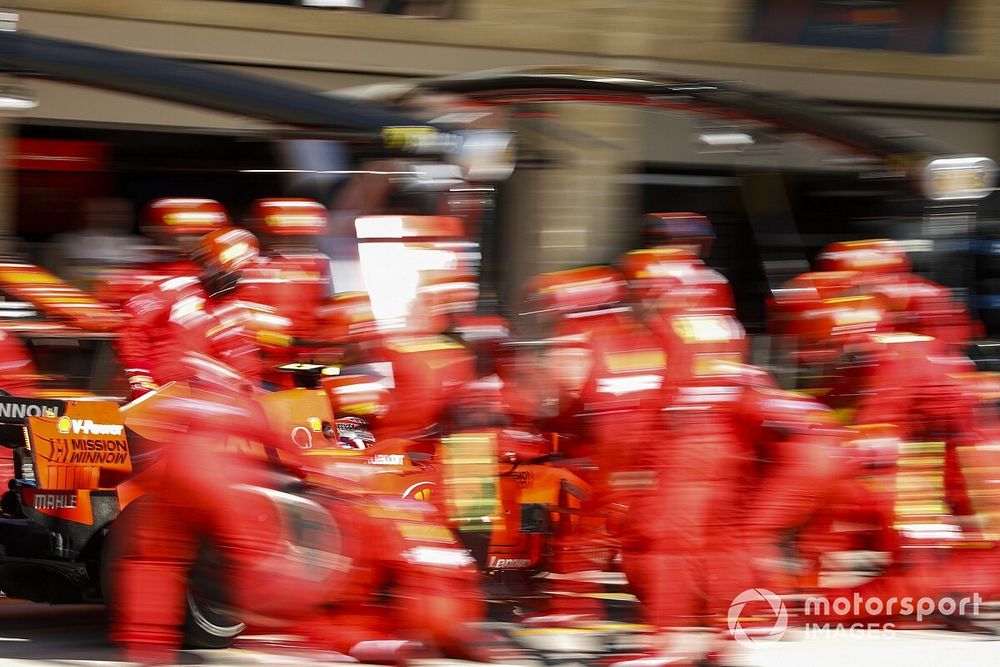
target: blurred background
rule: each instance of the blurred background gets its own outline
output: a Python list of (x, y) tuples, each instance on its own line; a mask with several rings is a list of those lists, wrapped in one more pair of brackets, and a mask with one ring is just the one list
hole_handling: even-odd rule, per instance
[[(511, 128), (516, 145), (514, 169), (478, 176), (449, 155), (390, 155), (391, 136), (373, 119), (366, 135), (303, 130), (303, 124), (264, 121), (264, 113), (230, 113), (124, 92), (111, 67), (99, 85), (75, 85), (26, 65), (0, 32), (0, 217), (0, 255), (28, 263), (0, 263), (0, 329), (24, 337), (40, 376), (63, 382), (47, 396), (67, 396), (66, 388), (120, 397), (127, 387), (114, 359), (115, 311), (97, 323), (100, 277), (117, 269), (148, 266), (162, 257), (163, 239), (151, 238), (143, 210), (158, 198), (205, 198), (220, 201), (235, 225), (244, 224), (261, 198), (305, 197), (325, 206), (331, 230), (312, 247), (329, 256), (333, 292), (368, 290), (378, 319), (400, 319), (417, 300), (418, 281), (434, 293), (434, 271), (478, 274), (480, 314), (500, 314), (519, 324), (526, 286), (536, 274), (591, 264), (612, 264), (640, 245), (644, 213), (693, 211), (709, 218), (717, 236), (705, 261), (731, 282), (738, 317), (754, 341), (752, 359), (792, 386), (768, 340), (767, 300), (792, 277), (808, 271), (820, 250), (833, 242), (886, 237), (900, 241), (917, 273), (945, 285), (985, 327), (971, 354), (982, 370), (1000, 370), (1000, 197), (993, 184), (1000, 155), (1000, 3), (983, 0), (263, 0), (0, 0), (0, 31), (145, 54), (392, 107), (392, 112), (447, 130)], [(399, 215), (457, 214), (464, 231), (406, 230)], [(88, 293), (66, 290), (29, 265), (38, 265)], [(281, 107), (283, 92), (275, 87), (255, 101)], [(75, 64), (64, 56), (57, 69), (71, 73)], [(80, 62), (75, 77), (87, 78), (89, 63)], [(10, 326), (25, 319), (50, 327)]]
[[(999, 157), (1000, 133), (995, 81), (1000, 74), (1000, 8), (985, 0), (586, 0), (542, 3), (524, 0), (296, 0), (265, 2), (192, 0), (37, 0), (5, 3), (21, 32), (186, 60), (326, 91), (345, 91), (481, 70), (563, 65), (641, 70), (693, 81), (714, 80), (817, 99), (821, 118), (878, 123), (886, 137), (922, 132), (951, 154)], [(915, 267), (957, 290), (992, 333), (1000, 327), (1000, 270), (993, 268), (999, 200), (995, 193), (958, 212), (886, 182), (866, 156), (793, 132), (756, 132), (718, 117), (617, 105), (535, 103), (515, 108), (510, 119), (518, 137), (518, 161), (513, 176), (497, 186), (495, 231), (481, 240), (494, 272), (501, 313), (514, 315), (525, 279), (539, 272), (588, 263), (605, 263), (637, 245), (640, 214), (652, 211), (696, 211), (709, 217), (719, 236), (708, 262), (733, 282), (740, 317), (751, 334), (764, 332), (764, 296), (779, 282), (804, 270), (818, 249), (831, 241), (878, 236), (907, 240)], [(308, 196), (336, 211), (347, 173), (305, 179), (294, 170), (346, 171), (358, 167), (358, 156), (282, 139), (282, 128), (234, 115), (42, 79), (29, 82), (30, 108), (3, 112), (0, 131), (8, 159), (0, 180), (0, 227), (6, 247), (83, 286), (79, 272), (144, 260), (139, 218), (143, 207), (158, 196), (209, 197), (220, 201), (238, 222), (251, 202), (261, 197)], [(961, 250), (961, 264), (940, 260), (940, 250)]]

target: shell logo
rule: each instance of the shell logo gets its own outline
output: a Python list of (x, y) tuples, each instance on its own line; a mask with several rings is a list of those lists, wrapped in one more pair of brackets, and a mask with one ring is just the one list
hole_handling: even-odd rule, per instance
[(70, 418), (66, 416), (63, 416), (58, 419), (57, 424), (57, 431), (61, 434), (67, 434), (70, 432), (72, 424)]
[(401, 496), (404, 499), (413, 499), (422, 501), (426, 501), (430, 500), (432, 493), (433, 482), (418, 482), (405, 490)]

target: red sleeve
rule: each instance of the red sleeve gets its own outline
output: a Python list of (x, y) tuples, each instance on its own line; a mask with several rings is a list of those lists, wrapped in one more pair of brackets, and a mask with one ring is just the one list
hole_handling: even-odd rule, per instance
[(124, 309), (127, 319), (121, 330), (121, 335), (117, 342), (118, 355), (127, 375), (134, 375), (138, 371), (150, 376), (156, 364), (155, 354), (156, 350), (156, 335), (167, 323), (170, 304), (164, 299), (159, 287), (150, 284), (126, 303)]
[(832, 411), (812, 397), (788, 391), (763, 387), (752, 387), (745, 390), (741, 406), (748, 436), (761, 448), (759, 454), (775, 466), (808, 469), (820, 469), (832, 454), (836, 454), (848, 431), (837, 423)]
[(910, 363), (903, 363), (893, 360), (878, 361), (866, 391), (858, 402), (852, 423), (858, 425), (886, 423), (897, 425), (908, 431), (913, 419), (915, 397), (914, 388), (919, 387), (923, 380), (923, 364), (918, 360), (910, 360)]
[(213, 357), (230, 366), (251, 382), (258, 383), (263, 373), (263, 359), (254, 334), (247, 326), (249, 314), (238, 302), (221, 305), (216, 312), (221, 324), (208, 332), (208, 343)]

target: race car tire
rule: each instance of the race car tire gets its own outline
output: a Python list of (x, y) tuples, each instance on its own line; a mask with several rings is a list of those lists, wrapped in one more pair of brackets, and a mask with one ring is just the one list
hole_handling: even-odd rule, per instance
[(213, 607), (197, 596), (189, 589), (187, 600), (187, 612), (184, 630), (184, 647), (190, 649), (220, 649), (229, 648), (247, 626)]
[(208, 600), (220, 600), (225, 598), (225, 592), (221, 589), (218, 573), (221, 569), (217, 552), (210, 548), (202, 548), (198, 559), (190, 573), (187, 597), (187, 610), (184, 629), (184, 647), (192, 649), (220, 649), (230, 647), (246, 626), (215, 606)]

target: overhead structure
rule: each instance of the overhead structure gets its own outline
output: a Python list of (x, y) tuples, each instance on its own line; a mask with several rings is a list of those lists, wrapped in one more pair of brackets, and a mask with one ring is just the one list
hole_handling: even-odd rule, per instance
[[(496, 70), (425, 79), (394, 85), (378, 85), (339, 92), (370, 101), (401, 105), (423, 93), (450, 93), (490, 105), (517, 105), (574, 102), (621, 104), (654, 109), (684, 111), (716, 117), (728, 123), (750, 123), (775, 136), (804, 135), (873, 159), (871, 169), (907, 177), (920, 194), (937, 201), (978, 199), (990, 194), (996, 179), (996, 165), (986, 157), (957, 155), (945, 145), (918, 133), (905, 131), (847, 115), (822, 102), (779, 93), (766, 92), (724, 82), (709, 81), (657, 73), (595, 68), (544, 67), (513, 70)], [(727, 141), (752, 142), (752, 136), (736, 132), (726, 136)]]
[(426, 127), (428, 123), (374, 103), (319, 94), (313, 90), (277, 81), (167, 58), (8, 31), (0, 31), (0, 72), (21, 77), (39, 77), (137, 95), (250, 117), (301, 130), (309, 130), (319, 133), (353, 132), (381, 134), (386, 127)]

